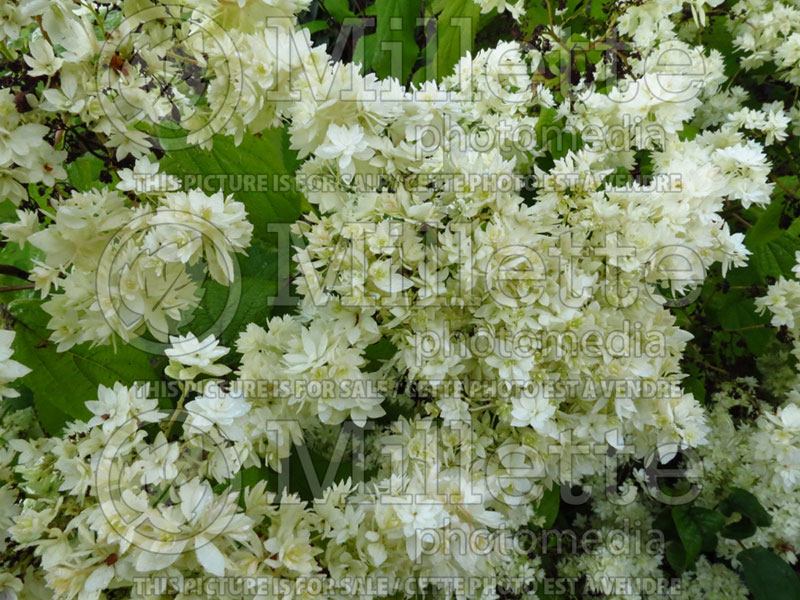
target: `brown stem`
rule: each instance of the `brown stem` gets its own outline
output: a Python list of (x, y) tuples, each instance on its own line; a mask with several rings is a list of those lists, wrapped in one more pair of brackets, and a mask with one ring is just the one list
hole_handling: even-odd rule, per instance
[(5, 275), (14, 277), (28, 281), (30, 274), (26, 271), (12, 265), (0, 264), (0, 275)]

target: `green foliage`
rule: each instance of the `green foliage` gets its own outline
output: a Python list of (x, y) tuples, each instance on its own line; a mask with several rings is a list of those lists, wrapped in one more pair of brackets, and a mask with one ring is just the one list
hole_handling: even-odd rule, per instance
[[(661, 530), (667, 542), (665, 556), (667, 563), (677, 575), (694, 568), (698, 558), (705, 553), (713, 558), (720, 537), (737, 540), (745, 539), (752, 536), (759, 527), (769, 527), (772, 522), (771, 517), (753, 494), (741, 488), (733, 487), (730, 494), (721, 500), (716, 508), (702, 507), (695, 501), (683, 506), (677, 506), (663, 511), (654, 522), (655, 527)], [(800, 583), (790, 566), (768, 549), (758, 547), (745, 550), (738, 554), (745, 580), (755, 599), (796, 599)], [(754, 592), (764, 584), (763, 578), (767, 573), (776, 580), (779, 589), (773, 597)]]
[(355, 17), (355, 14), (350, 9), (348, 0), (324, 0), (323, 4), (325, 8), (337, 22), (341, 23), (346, 19)]
[(434, 0), (431, 5), (430, 12), (425, 15), (435, 19), (435, 32), (423, 50), (424, 64), (414, 75), (413, 82), (419, 84), (427, 80), (440, 80), (451, 73), (461, 57), (474, 50), (475, 38), (479, 29), (480, 7), (471, 0)]
[(204, 281), (200, 306), (183, 320), (183, 331), (215, 333), (226, 345), (232, 344), (248, 322), (264, 323), (271, 313), (271, 300), (287, 282), (283, 280), (278, 265), (278, 235), (271, 227), (274, 223), (293, 223), (307, 207), (302, 195), (295, 189), (294, 172), (298, 165), (296, 154), (289, 149), (285, 129), (274, 129), (259, 136), (247, 136), (238, 147), (231, 138), (216, 137), (211, 152), (194, 147), (169, 153), (161, 162), (163, 170), (182, 179), (186, 188), (199, 186), (209, 194), (220, 189), (245, 205), (249, 220), (254, 226), (254, 237), (246, 257), (239, 257), (240, 279), (233, 290), (210, 280)]
[(104, 162), (99, 158), (91, 154), (87, 154), (69, 163), (66, 167), (69, 182), (78, 192), (84, 192), (104, 186), (100, 179), (100, 175), (104, 168)]
[(237, 256), (240, 268), (238, 280), (233, 288), (222, 285), (208, 278), (202, 286), (202, 298), (198, 307), (184, 318), (183, 334), (191, 332), (213, 334), (226, 346), (231, 346), (249, 322), (264, 324), (270, 315), (272, 306), (271, 300), (277, 295), (279, 287), (277, 253), (275, 248), (256, 238), (248, 249), (247, 257)]
[(22, 299), (11, 303), (8, 308), (15, 322), (16, 336), (13, 343), (14, 357), (33, 370), (19, 381), (32, 391), (34, 407), (42, 429), (50, 435), (56, 435), (69, 420), (87, 419), (90, 415), (84, 403), (97, 398), (97, 389), (100, 384), (111, 386), (116, 382), (154, 381), (158, 379), (158, 371), (151, 362), (151, 356), (129, 345), (119, 344), (116, 349), (109, 346), (90, 347), (86, 343), (63, 352), (56, 352), (55, 344), (47, 340), (50, 332), (46, 328), (49, 317), (41, 308), (41, 301), (34, 299)]
[(328, 23), (323, 20), (315, 20), (304, 23), (301, 27), (303, 29), (307, 29), (312, 34), (328, 29)]
[[(449, 76), (460, 58), (480, 47), (478, 33), (491, 25), (493, 35), (508, 35), (524, 42), (537, 41), (543, 28), (558, 27), (564, 34), (537, 76), (558, 96), (569, 94), (569, 76), (588, 77), (610, 47), (609, 41), (589, 42), (601, 38), (617, 10), (612, 2), (600, 0), (528, 1), (521, 25), (502, 32), (506, 15), (482, 15), (473, 0), (378, 0), (365, 4), (343, 0), (314, 1), (304, 26), (318, 39), (332, 40), (335, 24), (374, 17), (375, 28), (359, 38), (351, 52), (367, 72), (416, 84)], [(775, 189), (769, 206), (744, 209), (736, 202), (727, 203), (724, 215), (727, 223), (743, 237), (751, 254), (749, 265), (722, 273), (718, 268), (709, 273), (700, 296), (691, 305), (673, 310), (679, 325), (694, 334), (681, 367), (688, 375), (683, 389), (708, 402), (720, 382), (742, 372), (776, 340), (767, 315), (757, 313), (754, 301), (775, 278), (788, 275), (800, 246), (800, 184), (791, 150), (798, 150), (796, 138), (770, 149), (775, 168)], [(247, 137), (237, 146), (231, 138), (215, 137), (212, 151), (193, 148), (170, 151), (160, 161), (162, 170), (183, 179), (184, 187), (231, 193), (245, 205), (256, 231), (247, 256), (238, 257), (241, 294), (229, 308), (231, 289), (209, 280), (203, 284), (201, 306), (184, 317), (181, 330), (214, 333), (229, 347), (249, 322), (264, 323), (274, 310), (268, 299), (290, 284), (279, 270), (275, 236), (269, 224), (294, 222), (310, 207), (293, 185), (298, 162), (283, 128)], [(20, 381), (24, 402), (30, 398), (43, 429), (53, 436), (70, 420), (89, 418), (83, 402), (95, 398), (98, 384), (159, 380), (162, 363), (130, 346), (88, 348), (85, 344), (57, 354), (46, 327), (49, 318), (37, 298), (25, 297), (12, 301), (8, 292), (2, 298), (15, 331), (14, 358), (34, 370)], [(713, 560), (720, 538), (743, 542), (773, 522), (769, 514), (750, 491), (735, 488), (714, 507), (699, 506), (697, 502), (664, 510), (655, 523), (667, 539), (666, 566), (677, 574), (692, 570), (703, 554)], [(800, 584), (794, 570), (770, 549), (753, 546), (738, 553), (742, 576), (754, 600), (800, 600)], [(721, 50), (729, 78), (736, 72), (738, 84), (760, 88), (766, 97), (793, 102), (788, 89), (770, 82), (768, 69), (739, 73), (739, 64), (725, 20), (709, 15), (710, 25), (699, 34), (707, 48)], [(290, 490), (308, 501), (314, 496), (308, 477), (323, 481), (330, 466), (338, 481), (352, 474), (352, 463), (296, 447), (287, 463)], [(566, 120), (553, 108), (540, 111), (536, 130), (539, 146), (549, 152), (535, 163), (546, 170), (557, 159), (582, 146), (581, 138), (566, 130)], [(103, 160), (88, 153), (67, 165), (69, 187), (81, 191), (108, 185)], [(568, 505), (562, 506), (558, 484), (546, 491), (535, 508), (547, 529), (564, 520)], [(0, 263), (28, 270), (38, 256), (36, 249), (8, 244), (0, 248)], [(387, 339), (367, 348), (368, 371), (376, 371), (397, 350)], [(242, 472), (243, 487), (265, 480), (276, 491), (279, 475), (264, 467), (252, 467)], [(30, 205), (47, 208), (52, 191), (30, 185)], [(643, 176), (652, 171), (652, 158), (645, 153), (636, 157)], [(14, 206), (0, 202), (0, 220), (14, 220)], [(681, 139), (692, 139), (700, 130), (689, 123), (680, 133)], [(215, 325), (226, 310), (234, 311), (225, 327)], [(21, 281), (0, 275), (0, 285), (13, 286)], [(31, 297), (30, 290), (14, 294)], [(588, 37), (573, 31), (597, 34)]]
[(293, 174), (296, 167), (296, 154), (289, 149), (285, 129), (274, 129), (257, 136), (246, 136), (238, 147), (231, 137), (216, 136), (213, 140), (213, 149), (209, 151), (195, 147), (169, 152), (160, 162), (162, 170), (181, 179), (186, 189), (199, 187), (209, 194), (221, 189), (224, 193), (233, 193), (235, 199), (243, 203), (248, 213), (248, 219), (254, 226), (254, 236), (266, 241), (270, 239), (268, 229), (269, 223), (291, 223), (297, 219), (304, 208), (302, 195), (296, 190)]
[(751, 548), (741, 552), (736, 556), (742, 566), (744, 580), (755, 600), (800, 600), (800, 580), (792, 568), (771, 551), (764, 548)]
[[(282, 476), (278, 478), (278, 484), (288, 487), (288, 493), (297, 493), (302, 500), (310, 501), (314, 499), (317, 485), (323, 488), (327, 487), (326, 478), (335, 481), (341, 481), (353, 476), (353, 464), (348, 455), (338, 457), (333, 456), (334, 448), (331, 449), (331, 454), (327, 455), (306, 446), (294, 446), (290, 457), (284, 460), (282, 470)], [(346, 439), (347, 433), (342, 433), (341, 441)]]
[(673, 567), (679, 573), (686, 569), (687, 566), (694, 564), (702, 548), (703, 542), (702, 532), (688, 511), (682, 507), (674, 507), (671, 512), (680, 540), (680, 546), (682, 550), (668, 556)]
[(726, 525), (720, 532), (723, 537), (739, 540), (747, 538), (755, 534), (757, 527), (768, 527), (773, 520), (761, 505), (756, 497), (742, 488), (732, 488), (732, 493), (720, 503), (719, 509), (725, 516), (730, 517), (734, 514), (738, 514), (742, 517), (737, 521)]
[(554, 484), (553, 487), (545, 491), (543, 496), (539, 501), (536, 512), (536, 514), (545, 518), (544, 524), (542, 525), (543, 529), (550, 529), (554, 524), (558, 516), (561, 498), (560, 487), (558, 484)]
[(713, 552), (717, 545), (718, 539), (717, 534), (726, 522), (725, 516), (718, 511), (694, 505), (674, 507), (670, 510), (665, 510), (656, 521), (656, 526), (661, 528), (668, 542), (666, 556), (670, 565), (677, 574), (693, 568), (700, 554), (704, 553)]
[(377, 0), (374, 5), (376, 16), (376, 33), (364, 35), (358, 41), (354, 55), (356, 61), (363, 59), (364, 70), (374, 72), (381, 78), (394, 77), (403, 83), (407, 82), (419, 54), (419, 50), (415, 38), (415, 29), (420, 16), (421, 0)]
[[(541, 0), (527, 0), (525, 6), (526, 10), (522, 22), (522, 29), (524, 34), (529, 37), (533, 35), (536, 27), (548, 25), (550, 21), (550, 14), (546, 3)], [(575, 4), (575, 0), (571, 0), (571, 4)]]

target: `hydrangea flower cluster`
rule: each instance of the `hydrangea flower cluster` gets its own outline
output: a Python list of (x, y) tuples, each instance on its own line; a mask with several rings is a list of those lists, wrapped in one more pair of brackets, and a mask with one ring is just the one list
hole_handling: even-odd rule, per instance
[[(18, 228), (6, 227), (4, 231), (9, 238), (29, 243), (43, 252), (43, 259), (33, 272), (32, 278), (42, 297), (49, 298), (42, 308), (53, 317), (47, 326), (52, 330), (51, 338), (62, 352), (79, 343), (107, 344), (115, 334), (125, 341), (147, 332), (165, 343), (173, 328), (169, 321), (180, 323), (182, 311), (189, 311), (199, 304), (199, 284), (203, 279), (190, 273), (191, 266), (199, 266), (220, 284), (230, 285), (234, 280), (233, 253), (243, 253), (249, 244), (253, 227), (247, 220), (243, 204), (220, 192), (209, 196), (199, 190), (163, 193), (153, 204), (143, 203), (133, 206), (124, 195), (115, 190), (94, 190), (83, 193), (75, 192), (61, 200), (54, 201), (49, 226), (39, 230), (39, 220), (31, 217), (32, 230), (22, 235)], [(30, 213), (24, 213), (22, 221), (28, 223)]]
[[(79, 347), (155, 340), (164, 347), (163, 378), (178, 389), (177, 398), (164, 398), (145, 384), (102, 384), (84, 406), (90, 415), (49, 436), (38, 430), (31, 409), (0, 409), (0, 525), (9, 533), (0, 540), (0, 598), (86, 600), (190, 598), (199, 593), (227, 598), (410, 597), (418, 591), (448, 598), (538, 597), (553, 575), (583, 584), (585, 594), (611, 598), (747, 598), (747, 590), (737, 574), (739, 545), (729, 539), (657, 593), (608, 591), (614, 580), (663, 581), (669, 575), (669, 549), (629, 550), (657, 525), (663, 504), (652, 497), (647, 462), (668, 463), (688, 450), (702, 459), (686, 473), (705, 477), (697, 502), (710, 508), (735, 488), (750, 489), (772, 519), (750, 539), (795, 565), (800, 541), (800, 382), (787, 351), (783, 364), (793, 375), (778, 398), (766, 397), (755, 379), (732, 377), (704, 403), (684, 384), (690, 332), (677, 313), (700, 294), (707, 274), (744, 268), (752, 251), (729, 216), (767, 208), (775, 191), (768, 151), (788, 140), (798, 111), (778, 100), (754, 107), (747, 89), (733, 85), (721, 53), (694, 41), (723, 2), (623, 2), (611, 27), (632, 46), (621, 75), (604, 62), (565, 92), (548, 83), (564, 29), (551, 21), (566, 8), (547, 5), (553, 44), (506, 41), (464, 55), (441, 80), (407, 84), (338, 60), (297, 21), (310, 0), (201, 0), (117, 2), (10, 0), (0, 7), (0, 49), (18, 66), (0, 91), (0, 188), (13, 203), (17, 220), (0, 225), (4, 239), (34, 253), (31, 276), (57, 353)], [(231, 345), (206, 332), (177, 333), (200, 302), (204, 282), (238, 286), (236, 268), (260, 225), (232, 194), (192, 189), (160, 169), (163, 155), (190, 145), (213, 150), (215, 133), (240, 142), (281, 125), (302, 163), (295, 174), (309, 209), (292, 227), (297, 311), (242, 325)], [(794, 7), (743, 1), (725, 13), (745, 71), (773, 61), (787, 85), (798, 85)], [(627, 503), (597, 496), (568, 526), (600, 534), (601, 544), (554, 560), (546, 546), (517, 550), (520, 531), (549, 529), (546, 506), (554, 493), (576, 487), (612, 490)], [(800, 360), (800, 252), (791, 278), (781, 277), (754, 303), (793, 340), (793, 359)], [(303, 496), (292, 477), (309, 449), (341, 457), (348, 452), (365, 456)], [(0, 399), (8, 403), (30, 369), (11, 358), (14, 333), (0, 329)], [(77, 142), (112, 168), (85, 190), (67, 176)], [(480, 0), (480, 11), (523, 20), (524, 2)], [(219, 589), (220, 580), (257, 582), (260, 589)], [(609, 484), (609, 457), (630, 459)], [(341, 585), (368, 581), (386, 584), (362, 593)], [(467, 590), (450, 588), (454, 580), (483, 581)], [(167, 95), (157, 82), (180, 81)], [(38, 203), (39, 186), (51, 189)]]
[(797, 264), (792, 269), (795, 278), (786, 278), (781, 276), (778, 281), (769, 287), (765, 296), (756, 299), (756, 305), (762, 312), (766, 310), (772, 313), (771, 324), (776, 327), (786, 327), (794, 341), (794, 348), (793, 353), (800, 361), (800, 252), (795, 256)]
[[(524, 51), (513, 43), (465, 58), (439, 86), (429, 82), (416, 91), (332, 64), (316, 82), (300, 77), (297, 101), (286, 108), (292, 143), (308, 159), (300, 169), (307, 181), (326, 177), (337, 183), (335, 191), (305, 188), (307, 200), (320, 208), (294, 227), (304, 241), (296, 256), (301, 272), (302, 326), (285, 317), (269, 322), (267, 330), (252, 324), (238, 342), (246, 379), (273, 381), (282, 373), (308, 381), (330, 378), (336, 368), (348, 380), (362, 379), (365, 349), (383, 336), (398, 349), (378, 375), (395, 381), (405, 376), (427, 390), (429, 414), (447, 421), (473, 421), (476, 411), (489, 411), (499, 439), (513, 439), (545, 455), (548, 475), (572, 478), (559, 468), (573, 443), (603, 444), (614, 434), (634, 436), (639, 449), (667, 443), (702, 444), (708, 431), (701, 408), (690, 394), (674, 393), (645, 397), (635, 391), (616, 394), (611, 402), (582, 386), (552, 398), (545, 391), (547, 384), (634, 378), (677, 385), (681, 377), (677, 363), (688, 337), (676, 325), (655, 286), (670, 279), (675, 292), (690, 290), (716, 261), (727, 267), (744, 264), (748, 251), (720, 216), (726, 202), (763, 205), (769, 201), (768, 165), (762, 147), (732, 126), (684, 141), (677, 133), (702, 103), (686, 75), (641, 61), (635, 74), (605, 94), (591, 91), (562, 115), (577, 131), (618, 127), (633, 139), (630, 148), (620, 151), (601, 141), (557, 160), (530, 206), (514, 187), (504, 191), (501, 180), (519, 181), (538, 151), (524, 152), (514, 133), (530, 131), (541, 111), (555, 106), (551, 92), (525, 75), (544, 58), (536, 50)], [(349, 417), (356, 423), (382, 415), (381, 398), (371, 393), (306, 402), (302, 395), (289, 401), (327, 424)], [(520, 331), (534, 339), (538, 333), (598, 330), (622, 334), (625, 356), (566, 349), (563, 340), (517, 348)], [(615, 186), (604, 179), (618, 168), (633, 168), (641, 151), (652, 153), (655, 177), (673, 176), (677, 189), (647, 191), (636, 185)], [(486, 120), (502, 133), (480, 152), (458, 145)], [(636, 333), (625, 324), (638, 323), (663, 344), (652, 356), (634, 350)], [(712, 66), (698, 84), (715, 90), (722, 81), (720, 57), (692, 54)], [(679, 261), (688, 261), (697, 267), (679, 283), (667, 274)], [(470, 386), (489, 381), (509, 381), (511, 391), (470, 391)], [(590, 475), (603, 461), (586, 456), (576, 470)], [(634, 129), (649, 120), (660, 125), (651, 136), (634, 135)], [(329, 89), (343, 90), (338, 104), (320, 100)], [(309, 65), (294, 68), (313, 74), (318, 54), (307, 54)], [(474, 352), (482, 337), (496, 346), (487, 353)], [(384, 93), (380, 102), (358, 97), (373, 89)], [(692, 57), (691, 47), (674, 41), (669, 47)], [(345, 109), (351, 101), (361, 108), (355, 116)], [(558, 437), (569, 429), (574, 437), (565, 444)], [(491, 174), (474, 183), (469, 176)]]
[[(728, 383), (714, 398), (714, 407), (709, 416), (709, 423), (714, 434), (699, 451), (695, 475), (703, 475), (697, 503), (712, 509), (733, 488), (752, 490), (772, 519), (772, 525), (758, 530), (746, 543), (771, 549), (791, 563), (796, 563), (800, 543), (798, 478), (800, 449), (798, 433), (800, 426), (800, 389), (797, 384), (788, 392), (777, 409), (758, 395), (754, 378), (743, 378)], [(747, 590), (736, 571), (721, 563), (710, 563), (704, 556), (699, 559), (696, 570), (686, 572), (679, 579), (670, 580), (663, 569), (667, 547), (663, 536), (654, 534), (654, 524), (663, 505), (651, 500), (645, 492), (648, 475), (641, 469), (620, 485), (613, 499), (598, 497), (592, 501), (592, 514), (578, 525), (598, 532), (601, 543), (586, 553), (564, 558), (559, 574), (588, 578), (592, 591), (605, 598), (639, 597), (676, 598), (687, 600), (697, 598), (749, 598)], [(722, 539), (715, 551), (728, 559), (731, 566), (739, 566), (737, 555), (742, 547), (733, 539)], [(615, 593), (614, 581), (619, 579), (634, 582), (633, 588), (622, 594)], [(737, 417), (743, 411), (751, 411), (759, 416), (752, 422)], [(659, 581), (663, 592), (652, 596), (641, 595), (643, 589), (659, 589)], [(593, 480), (595, 490), (602, 486), (602, 478)]]
[[(747, 543), (770, 548), (794, 565), (800, 545), (800, 523), (797, 518), (800, 506), (800, 374), (795, 370), (790, 375), (787, 389), (780, 398), (778, 405), (764, 397), (755, 378), (747, 377), (728, 382), (714, 396), (708, 422), (712, 433), (707, 444), (698, 448), (698, 462), (694, 467), (695, 475), (701, 475), (703, 484), (698, 490), (698, 502), (705, 507), (714, 507), (733, 488), (751, 490), (772, 518), (771, 526), (760, 528)], [(635, 470), (631, 478), (620, 485), (612, 501), (601, 496), (592, 501), (592, 515), (582, 524), (584, 528), (595, 527), (604, 542), (585, 554), (565, 558), (560, 573), (587, 577), (595, 592), (606, 598), (631, 597), (628, 593), (620, 596), (612, 592), (614, 578), (635, 578), (641, 592), (649, 582), (655, 587), (667, 580), (662, 569), (667, 549), (663, 537), (656, 536), (647, 552), (621, 552), (612, 545), (643, 550), (662, 506), (649, 499), (645, 492), (648, 476), (643, 470)], [(749, 598), (747, 590), (736, 572), (723, 564), (710, 562), (701, 556), (696, 569), (671, 582), (666, 593), (652, 597), (687, 600), (697, 598)], [(757, 305), (775, 310), (774, 325), (783, 326), (800, 305), (800, 299), (791, 296), (790, 287), (797, 281), (783, 279), (768, 288), (767, 295), (756, 300)], [(716, 551), (737, 567), (740, 545), (733, 539), (722, 539)], [(792, 326), (791, 335), (796, 344), (799, 332)], [(594, 478), (595, 489), (603, 485), (602, 479)]]

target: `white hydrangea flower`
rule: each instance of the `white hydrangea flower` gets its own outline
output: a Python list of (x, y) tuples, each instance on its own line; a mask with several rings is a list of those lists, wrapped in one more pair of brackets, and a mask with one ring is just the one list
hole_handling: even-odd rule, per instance
[(164, 373), (177, 380), (192, 380), (199, 375), (203, 374), (220, 377), (230, 373), (231, 369), (225, 365), (215, 363), (229, 352), (228, 348), (221, 346), (213, 334), (208, 335), (205, 339), (200, 340), (192, 333), (182, 336), (175, 336), (170, 339), (171, 347), (165, 351), (165, 355), (170, 359), (170, 363)]
[(12, 359), (13, 351), (12, 344), (16, 334), (14, 331), (0, 329), (0, 399), (5, 398), (15, 398), (19, 396), (19, 392), (13, 388), (8, 385), (31, 372), (31, 369)]

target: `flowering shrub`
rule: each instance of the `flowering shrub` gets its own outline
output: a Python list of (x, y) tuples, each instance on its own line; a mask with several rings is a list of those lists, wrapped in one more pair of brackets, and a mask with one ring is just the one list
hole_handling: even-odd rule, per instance
[(0, 235), (0, 439), (0, 598), (86, 600), (126, 598), (516, 598), (799, 599), (800, 533), (800, 183), (797, 175), (799, 7), (778, 2), (707, 2), (539, 0), (323, 0), (7, 0), (0, 8)]

